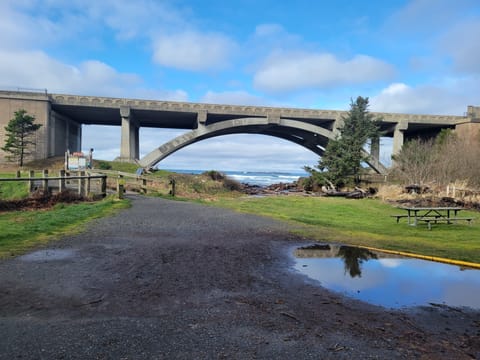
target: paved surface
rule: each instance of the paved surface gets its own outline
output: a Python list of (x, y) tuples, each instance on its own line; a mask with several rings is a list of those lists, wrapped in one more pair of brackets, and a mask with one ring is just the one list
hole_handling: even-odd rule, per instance
[(112, 217), (98, 220), (84, 233), (62, 239), (29, 254), (0, 262), (0, 359), (257, 359), (350, 359), (385, 358), (463, 359), (480, 358), (480, 313), (457, 309), (425, 308), (407, 312), (387, 310), (342, 297), (326, 290), (292, 270), (291, 249), (307, 241), (289, 236), (286, 225), (267, 219), (194, 204), (154, 198), (132, 197), (134, 206)]

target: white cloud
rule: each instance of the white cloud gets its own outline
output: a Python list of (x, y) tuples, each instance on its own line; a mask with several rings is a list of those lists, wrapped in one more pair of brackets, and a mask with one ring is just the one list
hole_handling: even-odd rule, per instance
[(478, 94), (480, 91), (480, 85), (479, 78), (451, 78), (439, 81), (434, 84), (425, 84), (416, 86), (412, 86), (402, 83), (395, 83), (390, 85), (384, 89), (377, 95), (370, 98), (371, 111), (405, 113), (428, 114), (451, 115), (463, 115), (466, 111), (468, 105), (473, 105), (478, 103)]
[(111, 28), (116, 30), (120, 39), (131, 39), (138, 36), (152, 35), (153, 32), (160, 28), (171, 27), (182, 27), (186, 26), (186, 22), (183, 18), (182, 14), (176, 9), (169, 5), (167, 1), (143, 0), (129, 1), (131, 0), (104, 0), (100, 1), (94, 0), (90, 5), (92, 11), (98, 14), (99, 19), (104, 18), (105, 23)]
[(18, 7), (22, 6), (26, 8), (27, 4), (23, 2), (4, 1), (6, 2), (0, 2), (0, 49), (11, 49), (26, 48), (30, 46), (39, 46), (51, 43), (63, 35), (60, 27), (46, 17), (30, 15), (29, 13), (19, 10)]
[(128, 73), (121, 73), (107, 64), (94, 60), (87, 60), (76, 66), (63, 63), (49, 56), (42, 51), (0, 51), (0, 86), (8, 88), (25, 88), (46, 89), (50, 92), (95, 95), (129, 97), (144, 97), (157, 99), (185, 101), (188, 97), (185, 91), (179, 90), (172, 91), (147, 89), (143, 87), (143, 82), (137, 75)]
[(154, 61), (160, 65), (184, 70), (199, 71), (226, 67), (229, 58), (237, 45), (230, 39), (222, 34), (212, 33), (204, 33), (189, 31), (186, 32), (168, 35), (160, 35), (154, 41)]
[(8, 51), (0, 51), (0, 78), (4, 86), (16, 86), (38, 88), (47, 88), (52, 92), (94, 93), (99, 95), (104, 94), (117, 94), (127, 87), (136, 85), (140, 83), (140, 79), (133, 74), (119, 73), (114, 69), (106, 64), (98, 61), (87, 61), (83, 62), (78, 66), (74, 66), (62, 63), (41, 51), (20, 51), (16, 52)]
[(146, 0), (137, 0), (133, 2), (128, 0), (71, 0), (67, 2), (63, 0), (50, 0), (46, 1), (34, 0), (23, 1), (13, 0), (2, 0), (4, 7), (13, 11), (17, 19), (28, 19), (31, 24), (26, 21), (22, 22), (31, 29), (38, 28), (38, 24), (49, 20), (45, 19), (55, 19), (53, 25), (57, 28), (56, 34), (61, 36), (65, 33), (70, 34), (85, 34), (95, 30), (107, 27), (113, 30), (117, 39), (128, 40), (138, 37), (149, 37), (158, 29), (168, 27), (181, 27), (187, 24), (180, 10), (170, 5), (168, 1)]
[(270, 56), (261, 68), (255, 73), (254, 84), (256, 88), (269, 92), (287, 92), (307, 88), (331, 88), (346, 85), (368, 83), (390, 79), (395, 74), (392, 66), (382, 61), (366, 55), (357, 55), (350, 60), (342, 61), (331, 54), (323, 53), (297, 53), (281, 52)]
[(283, 27), (281, 25), (271, 23), (273, 24), (262, 24), (258, 25), (255, 29), (255, 36), (262, 37), (266, 37), (275, 36), (279, 34), (283, 34), (285, 31)]
[(477, 3), (477, 0), (458, 0), (454, 1), (448, 0), (411, 0), (406, 2), (406, 5), (391, 15), (386, 21), (386, 27), (393, 32), (413, 34), (417, 36), (421, 34), (436, 34), (454, 21), (460, 20), (465, 18), (466, 13), (470, 12), (472, 7)]
[(299, 36), (288, 32), (284, 27), (279, 24), (271, 23), (261, 24), (256, 26), (252, 41), (257, 49), (258, 50), (278, 49), (295, 48), (301, 48), (306, 46), (303, 39)]
[(480, 43), (478, 40), (480, 33), (480, 17), (469, 21), (465, 21), (452, 28), (444, 35), (440, 41), (440, 48), (450, 56), (453, 60), (455, 70), (465, 73), (480, 73)]
[[(137, 74), (118, 71), (103, 61), (84, 59), (74, 64), (59, 60), (40, 49), (48, 45), (59, 44), (65, 39), (78, 45), (76, 33), (95, 26), (95, 20), (102, 16), (109, 9), (102, 8), (98, 2), (94, 1), (89, 2), (74, 0), (66, 4), (58, 0), (49, 0), (46, 4), (34, 0), (16, 1), (0, 1), (0, 86), (8, 88), (27, 88), (46, 89), (51, 92), (62, 92), (93, 95), (143, 97), (185, 101), (187, 97), (186, 91), (176, 90), (147, 89), (143, 85), (143, 81)], [(120, 15), (120, 8), (116, 2), (108, 13), (120, 23), (128, 17), (124, 10)], [(151, 5), (145, 8), (152, 10), (155, 2), (144, 0)], [(55, 14), (55, 21), (53, 20), (52, 14)], [(107, 2), (100, 2), (105, 6)], [(146, 12), (143, 16), (148, 17)]]

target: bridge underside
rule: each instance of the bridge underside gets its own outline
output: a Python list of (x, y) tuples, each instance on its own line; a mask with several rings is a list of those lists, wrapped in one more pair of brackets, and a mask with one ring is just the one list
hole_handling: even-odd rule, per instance
[[(248, 118), (241, 118), (208, 125), (203, 125), (199, 124), (198, 128), (177, 137), (154, 150), (142, 158), (139, 162), (143, 167), (147, 168), (152, 167), (173, 153), (187, 146), (200, 141), (219, 136), (235, 134), (258, 134), (276, 137), (292, 142), (304, 147), (320, 156), (322, 156), (328, 143), (328, 141), (334, 137), (334, 132), (325, 128), (296, 120), (288, 119)], [(376, 172), (383, 173), (387, 170), (378, 160), (378, 156), (370, 155), (368, 163)]]

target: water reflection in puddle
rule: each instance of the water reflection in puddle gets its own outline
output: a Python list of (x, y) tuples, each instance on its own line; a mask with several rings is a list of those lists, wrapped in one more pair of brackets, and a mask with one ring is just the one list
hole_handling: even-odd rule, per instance
[(327, 288), (370, 303), (391, 308), (395, 308), (433, 304), (440, 304), (456, 307), (468, 307), (480, 309), (480, 270), (460, 267), (446, 264), (376, 252), (360, 248), (330, 244), (319, 244), (295, 249), (296, 264), (295, 269), (315, 280), (319, 281), (323, 287)]

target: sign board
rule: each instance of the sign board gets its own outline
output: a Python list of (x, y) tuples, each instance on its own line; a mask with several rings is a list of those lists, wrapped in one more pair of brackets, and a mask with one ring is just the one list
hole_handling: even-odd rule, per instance
[(66, 170), (79, 171), (83, 171), (92, 167), (92, 156), (93, 148), (88, 155), (86, 155), (82, 152), (66, 153)]

